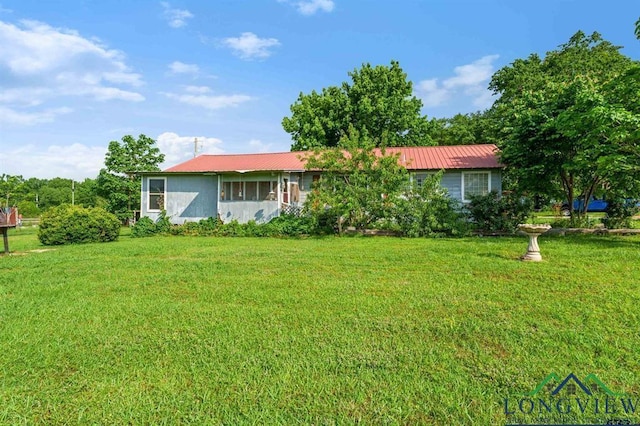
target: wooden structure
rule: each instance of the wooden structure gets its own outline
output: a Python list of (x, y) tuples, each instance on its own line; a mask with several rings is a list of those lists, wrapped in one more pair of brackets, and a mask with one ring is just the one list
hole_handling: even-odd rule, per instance
[(9, 254), (8, 231), (9, 228), (15, 228), (18, 223), (18, 212), (17, 208), (14, 207), (10, 208), (0, 208), (0, 232), (2, 233), (4, 245), (4, 254)]

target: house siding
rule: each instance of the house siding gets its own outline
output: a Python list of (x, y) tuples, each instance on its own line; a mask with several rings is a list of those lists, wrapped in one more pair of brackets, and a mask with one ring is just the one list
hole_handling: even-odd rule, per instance
[[(163, 173), (145, 176), (142, 182), (141, 215), (157, 220), (161, 212), (148, 210), (148, 179), (159, 178), (166, 178), (165, 197), (165, 206), (167, 215), (173, 224), (182, 224), (188, 221), (197, 221), (211, 217), (219, 217), (226, 223), (234, 220), (243, 223), (253, 220), (259, 223), (264, 223), (279, 215), (279, 208), (283, 200), (282, 191), (285, 178), (290, 183), (299, 183), (299, 199), (297, 203), (289, 200), (292, 205), (302, 206), (312, 185), (314, 175), (318, 175), (322, 172), (281, 172), (277, 173), (246, 173), (241, 175), (234, 173), (215, 175), (190, 175), (182, 174), (174, 175)], [(240, 179), (245, 182), (254, 181), (278, 181), (278, 200), (238, 201), (221, 201), (219, 192), (224, 181), (236, 181)], [(491, 190), (502, 193), (501, 171), (497, 169), (471, 169), (469, 170), (449, 170), (444, 172), (441, 181), (441, 186), (446, 189), (450, 197), (462, 201), (462, 174), (466, 172), (491, 171)], [(432, 174), (434, 170), (413, 171), (414, 176)], [(217, 182), (220, 178), (220, 188)]]
[[(187, 221), (196, 221), (217, 216), (217, 176), (209, 175), (177, 175), (173, 176), (162, 175), (166, 178), (165, 199), (165, 208), (167, 216), (173, 224), (182, 224)], [(142, 191), (141, 210), (142, 216), (146, 216), (154, 220), (158, 219), (160, 212), (149, 211), (148, 204), (148, 180), (155, 177), (151, 176), (143, 178)]]
[(252, 220), (258, 223), (265, 223), (278, 216), (278, 201), (231, 201), (227, 202), (223, 201), (220, 204), (220, 218), (226, 223), (236, 220), (241, 223), (245, 223)]
[(447, 192), (450, 197), (459, 201), (461, 200), (462, 176), (462, 171), (446, 171), (443, 175), (441, 180), (440, 185), (447, 190)]

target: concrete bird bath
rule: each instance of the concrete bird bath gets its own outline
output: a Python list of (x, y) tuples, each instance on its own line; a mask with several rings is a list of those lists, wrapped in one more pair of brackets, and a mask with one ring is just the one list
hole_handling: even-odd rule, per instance
[(551, 226), (546, 224), (542, 225), (534, 224), (518, 224), (518, 229), (528, 235), (530, 239), (527, 251), (521, 258), (521, 260), (526, 261), (541, 261), (542, 259), (537, 239), (539, 236), (549, 230)]

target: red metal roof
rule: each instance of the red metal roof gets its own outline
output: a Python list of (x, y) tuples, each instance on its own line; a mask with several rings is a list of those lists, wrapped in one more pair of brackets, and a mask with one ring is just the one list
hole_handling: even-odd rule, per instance
[[(390, 154), (400, 153), (399, 162), (410, 170), (470, 169), (502, 168), (497, 157), (497, 147), (492, 144), (481, 144), (478, 145), (440, 146), (426, 147), (405, 147), (387, 148), (386, 152)], [(238, 154), (202, 155), (167, 169), (163, 172), (182, 173), (198, 173), (266, 171), (301, 171), (305, 170), (303, 158), (311, 152), (299, 151), (297, 152), (290, 152), (255, 154)]]

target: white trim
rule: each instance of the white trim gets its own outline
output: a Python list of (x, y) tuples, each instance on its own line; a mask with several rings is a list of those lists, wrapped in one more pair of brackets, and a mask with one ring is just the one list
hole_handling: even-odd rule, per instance
[[(140, 182), (140, 215), (142, 218), (144, 209), (142, 208), (145, 206), (144, 199), (144, 178), (142, 178)], [(148, 206), (146, 206), (146, 211), (148, 211)]]
[(219, 173), (217, 176), (217, 188), (215, 200), (216, 200), (216, 211), (217, 215), (216, 218), (222, 217), (221, 216), (220, 202), (222, 201), (221, 192), (221, 181), (222, 177)]
[[(147, 179), (147, 212), (161, 212), (162, 210), (166, 210), (166, 205), (167, 199), (166, 201), (167, 187), (167, 177), (156, 177), (148, 176)], [(162, 195), (163, 197), (163, 209), (152, 209), (150, 204), (151, 190), (150, 192), (151, 187), (150, 180), (164, 180), (164, 191)]]
[(465, 174), (475, 174), (484, 173), (488, 175), (488, 188), (487, 193), (491, 192), (491, 170), (468, 170), (466, 171), (461, 171), (461, 198), (463, 203), (468, 203), (472, 200), (465, 199)]

